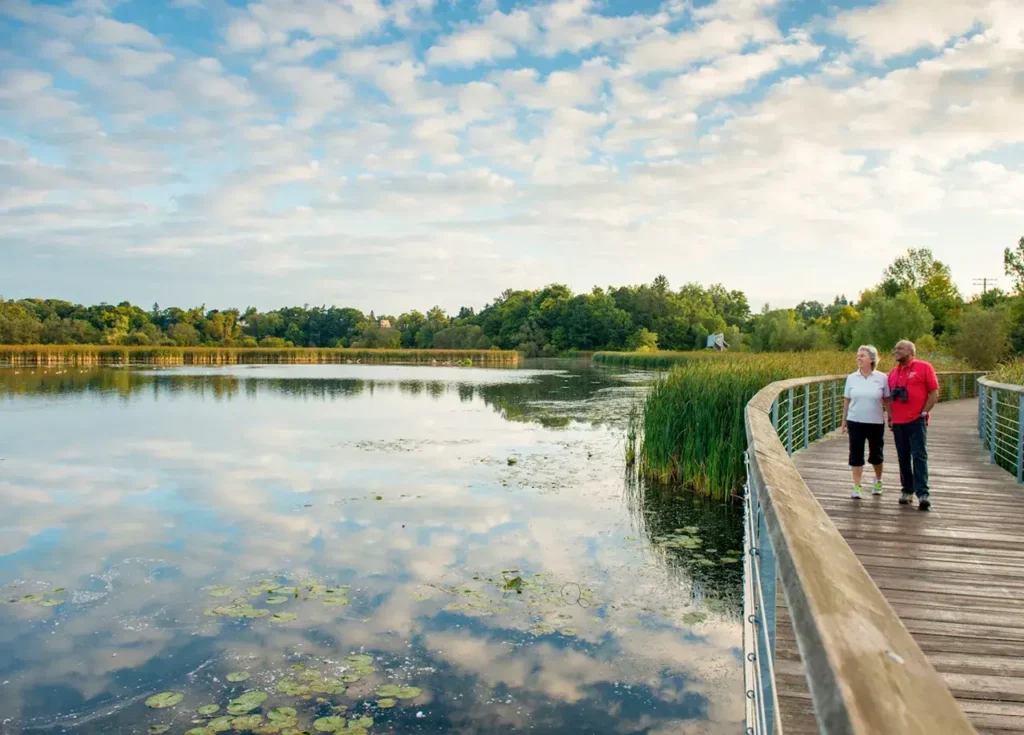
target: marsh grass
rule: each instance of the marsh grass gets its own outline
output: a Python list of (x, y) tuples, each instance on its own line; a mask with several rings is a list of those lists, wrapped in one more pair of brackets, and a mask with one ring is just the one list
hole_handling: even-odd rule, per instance
[(17, 366), (170, 365), (292, 364), (346, 364), (350, 363), (479, 366), (517, 366), (520, 359), (519, 352), (498, 350), (400, 350), (339, 348), (264, 348), (109, 346), (87, 345), (46, 345), (30, 346), (0, 346), (0, 365)]

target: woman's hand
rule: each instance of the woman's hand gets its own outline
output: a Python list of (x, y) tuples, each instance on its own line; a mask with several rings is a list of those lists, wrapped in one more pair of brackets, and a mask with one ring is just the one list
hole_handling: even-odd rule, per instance
[(844, 434), (848, 433), (848, 425), (845, 419), (842, 423), (841, 428), (841, 432)]

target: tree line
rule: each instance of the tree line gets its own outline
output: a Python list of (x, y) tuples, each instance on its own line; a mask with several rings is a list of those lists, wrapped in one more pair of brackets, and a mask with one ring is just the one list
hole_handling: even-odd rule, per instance
[(229, 309), (139, 307), (128, 302), (87, 306), (54, 299), (0, 300), (0, 344), (83, 344), (270, 347), (332, 347), (450, 349), (515, 349), (529, 356), (552, 356), (574, 351), (611, 350), (689, 350), (705, 348), (709, 334), (722, 334), (731, 350), (795, 351), (849, 347), (870, 342), (885, 350), (904, 337), (914, 339), (923, 353), (943, 349), (984, 368), (1012, 353), (1024, 353), (1024, 238), (1005, 252), (1004, 267), (1014, 284), (1012, 293), (994, 289), (967, 301), (952, 281), (950, 269), (925, 248), (908, 250), (885, 269), (879, 282), (854, 301), (838, 295), (831, 304), (805, 300), (792, 309), (765, 308), (752, 314), (746, 295), (718, 284), (706, 287), (691, 282), (675, 290), (664, 275), (649, 284), (595, 289), (576, 295), (567, 286), (554, 284), (537, 290), (507, 290), (478, 312), (466, 306), (453, 316), (440, 307), (396, 315), (365, 313), (352, 307), (322, 306), (288, 307), (269, 311)]

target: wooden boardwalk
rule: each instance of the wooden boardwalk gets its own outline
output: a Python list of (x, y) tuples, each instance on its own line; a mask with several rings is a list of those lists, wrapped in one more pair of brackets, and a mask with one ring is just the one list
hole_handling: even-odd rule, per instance
[[(793, 456), (802, 477), (980, 733), (1024, 733), (1024, 490), (1007, 471), (990, 464), (977, 435), (977, 401), (967, 400), (938, 405), (934, 411), (928, 439), (932, 511), (920, 512), (914, 507), (899, 505), (899, 474), (891, 433), (886, 433), (884, 495), (872, 498), (869, 488), (870, 467), (865, 467), (865, 498), (857, 502), (848, 498), (852, 483), (847, 462), (847, 437), (836, 433)], [(804, 674), (780, 587), (777, 606), (776, 674), (784, 734), (818, 733)]]

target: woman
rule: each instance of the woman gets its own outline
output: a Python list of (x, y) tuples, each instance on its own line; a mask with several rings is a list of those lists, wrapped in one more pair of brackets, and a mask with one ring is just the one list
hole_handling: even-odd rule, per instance
[(861, 499), (865, 441), (869, 445), (868, 462), (873, 466), (875, 477), (872, 495), (882, 495), (883, 453), (884, 429), (891, 402), (888, 378), (884, 373), (875, 370), (878, 360), (878, 350), (872, 345), (862, 345), (857, 352), (858, 370), (847, 377), (844, 392), (842, 432), (849, 434), (849, 464), (852, 470), (854, 486), (850, 497), (854, 499)]

